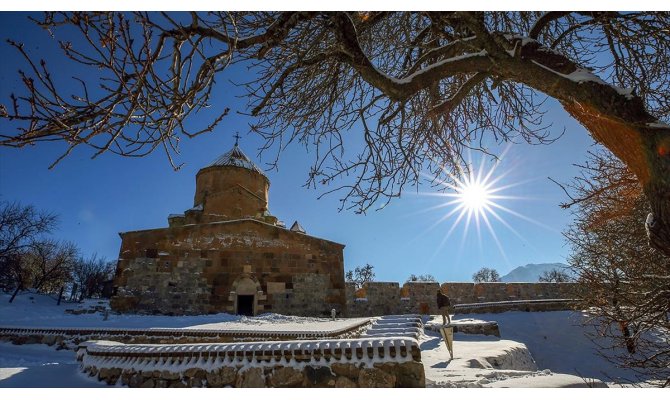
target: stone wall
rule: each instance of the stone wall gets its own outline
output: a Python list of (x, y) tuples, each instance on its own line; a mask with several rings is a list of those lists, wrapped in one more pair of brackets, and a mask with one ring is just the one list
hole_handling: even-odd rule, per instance
[(142, 257), (128, 261), (123, 271), (126, 284), (117, 289), (116, 296), (111, 299), (111, 306), (116, 311), (127, 311), (134, 310), (141, 313), (168, 314), (168, 315), (197, 314), (207, 313), (212, 291), (208, 284), (207, 277), (203, 275), (203, 271), (207, 266), (207, 259), (181, 260), (171, 267), (168, 261), (164, 261), (160, 258), (150, 258)]
[(312, 273), (305, 273), (291, 276), (292, 288), (286, 289), (282, 292), (270, 294), (271, 307), (272, 312), (288, 315), (330, 316), (330, 310), (335, 307), (337, 314), (341, 316), (345, 310), (342, 304), (334, 304), (333, 297), (337, 298), (340, 292), (333, 290), (329, 275)]
[[(395, 282), (370, 282), (363, 285), (366, 298), (357, 298), (354, 283), (346, 283), (346, 306), (350, 317), (374, 316), (396, 314), (437, 314), (436, 293), (439, 288), (451, 298), (452, 305), (524, 300), (574, 299), (577, 288), (577, 283), (481, 283), (451, 282), (440, 284), (433, 282), (406, 282), (402, 288)], [(530, 306), (533, 310), (546, 310), (565, 309), (575, 304), (567, 302), (537, 304)], [(490, 309), (501, 310), (505, 308), (493, 307), (483, 308), (470, 307), (468, 312), (477, 312)], [(529, 307), (516, 305), (516, 309), (525, 309)]]
[(368, 282), (364, 286), (367, 298), (356, 298), (354, 283), (346, 283), (347, 309), (347, 317), (372, 316), (401, 314), (400, 288), (397, 282)]
[(94, 366), (86, 366), (83, 372), (110, 385), (121, 385), (133, 388), (193, 388), (198, 387), (229, 388), (261, 388), (272, 387), (295, 388), (299, 387), (318, 388), (399, 388), (425, 387), (425, 377), (423, 364), (419, 362), (399, 363), (376, 363), (371, 367), (359, 365), (335, 363), (325, 366), (314, 366), (308, 365), (301, 369), (280, 365), (243, 369), (239, 367), (225, 366), (209, 371), (198, 368), (192, 368), (180, 373), (168, 371), (139, 371), (117, 368), (98, 368)]
[(250, 343), (211, 345), (150, 346), (128, 345), (112, 342), (87, 342), (82, 344), (77, 356), (85, 373), (111, 385), (121, 385), (133, 387), (238, 387), (247, 388), (282, 387), (425, 387), (425, 374), (417, 341), (408, 339), (391, 338), (387, 339), (272, 343), (254, 344)]
[(439, 289), (439, 284), (436, 282), (409, 282), (404, 285), (407, 290), (409, 301), (405, 303), (404, 313), (429, 314), (437, 314), (438, 312), (436, 301), (436, 293)]
[(540, 312), (567, 310), (572, 310), (579, 307), (579, 302), (575, 300), (563, 299), (558, 299), (550, 300), (521, 300), (479, 303), (472, 303), (462, 304), (455, 306), (454, 312), (460, 314), (483, 313), (498, 313), (511, 311)]
[(267, 210), (269, 182), (265, 176), (257, 172), (244, 168), (212, 166), (201, 169), (196, 176), (196, 187), (193, 205), (202, 207), (201, 212), (191, 213), (187, 212), (185, 222), (197, 224), (261, 215)]
[(504, 301), (523, 300), (562, 299), (568, 299), (575, 298), (576, 283), (505, 283), (501, 282), (489, 283), (472, 283), (449, 282), (441, 284), (441, 288), (444, 293), (449, 296), (454, 304), (474, 303)]
[(343, 245), (302, 234), (251, 219), (235, 221), (182, 226), (142, 231), (128, 232), (122, 235), (122, 245), (115, 280), (116, 292), (109, 303), (114, 311), (125, 312), (175, 314), (202, 314), (222, 312), (236, 313), (238, 295), (253, 295), (253, 313), (273, 312), (307, 316), (327, 316), (334, 307), (342, 315), (345, 308)]

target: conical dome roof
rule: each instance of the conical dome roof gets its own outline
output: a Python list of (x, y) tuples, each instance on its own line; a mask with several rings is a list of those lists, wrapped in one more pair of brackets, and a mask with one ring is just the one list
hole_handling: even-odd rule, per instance
[(220, 166), (231, 166), (245, 168), (256, 172), (264, 176), (265, 176), (260, 168), (253, 163), (239, 147), (236, 143), (231, 150), (224, 154), (220, 156), (212, 162), (204, 167), (204, 168)]

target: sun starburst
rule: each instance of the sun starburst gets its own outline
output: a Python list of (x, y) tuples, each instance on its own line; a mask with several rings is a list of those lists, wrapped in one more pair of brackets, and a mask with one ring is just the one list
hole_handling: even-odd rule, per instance
[(461, 183), (461, 185), (457, 187), (455, 196), (460, 204), (460, 207), (464, 207), (470, 212), (477, 214), (483, 211), (492, 204), (492, 195), (489, 189), (491, 185), (487, 185), (475, 179), (471, 179)]
[(500, 161), (506, 152), (505, 150), (500, 158), (487, 169), (483, 158), (478, 168), (471, 162), (467, 163), (457, 176), (445, 170), (448, 179), (438, 182), (447, 191), (436, 193), (425, 193), (432, 196), (438, 196), (446, 200), (435, 206), (424, 210), (428, 211), (444, 208), (449, 209), (426, 230), (431, 230), (437, 226), (449, 220), (451, 225), (436, 249), (433, 257), (436, 255), (459, 226), (463, 226), (461, 241), (462, 249), (471, 226), (475, 226), (480, 250), (482, 247), (482, 224), (490, 235), (503, 258), (508, 262), (505, 252), (494, 227), (494, 221), (511, 232), (525, 244), (531, 245), (504, 217), (506, 214), (549, 229), (554, 230), (539, 222), (527, 217), (516, 211), (502, 204), (506, 201), (527, 199), (523, 197), (510, 196), (504, 193), (510, 188), (524, 184), (529, 181), (520, 181), (507, 184), (500, 183), (511, 170), (501, 173), (496, 170), (501, 165)]

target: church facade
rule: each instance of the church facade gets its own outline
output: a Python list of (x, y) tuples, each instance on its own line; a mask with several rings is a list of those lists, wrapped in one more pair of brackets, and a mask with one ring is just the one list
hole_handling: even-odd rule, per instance
[(293, 315), (314, 316), (328, 316), (333, 308), (340, 314), (346, 312), (343, 254), (344, 245), (307, 235), (297, 220), (289, 229), (268, 211), (269, 180), (235, 143), (234, 148), (197, 172), (194, 205), (182, 214), (171, 214), (168, 218), (168, 227), (120, 233), (122, 241), (114, 283), (114, 293), (110, 305), (114, 311), (167, 314), (202, 314), (223, 312), (248, 315), (270, 312)]

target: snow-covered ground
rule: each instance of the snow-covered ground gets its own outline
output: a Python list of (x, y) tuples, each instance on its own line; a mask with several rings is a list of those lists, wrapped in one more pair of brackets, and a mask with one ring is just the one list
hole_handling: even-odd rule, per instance
[(75, 352), (67, 350), (56, 351), (54, 347), (40, 344), (16, 346), (9, 343), (0, 342), (0, 388), (67, 388), (106, 387), (105, 383), (94, 380), (79, 371), (79, 364), (75, 358)]
[[(438, 386), (536, 387), (567, 387), (592, 385), (595, 379), (604, 382), (611, 386), (619, 386), (618, 383), (643, 383), (630, 371), (615, 367), (596, 354), (596, 346), (585, 335), (587, 328), (579, 324), (584, 316), (581, 312), (565, 311), (548, 312), (510, 312), (491, 314), (458, 315), (456, 320), (485, 321), (497, 321), (502, 338), (478, 335), (455, 334), (454, 359), (450, 361), (447, 349), (437, 332), (426, 331), (426, 338), (422, 344), (422, 359), (426, 368), (426, 377)], [(529, 373), (533, 369), (524, 367), (529, 363), (528, 356), (537, 368), (537, 372)], [(437, 316), (430, 323), (441, 322), (441, 317)]]
[[(515, 341), (494, 338), (490, 336), (468, 335), (456, 334), (454, 344), (454, 359), (450, 360), (446, 347), (440, 337), (435, 332), (426, 338), (421, 347), (427, 382), (427, 386), (434, 387), (589, 387), (580, 377), (572, 375), (555, 373), (549, 370), (538, 370), (533, 358), (525, 345)], [(605, 387), (602, 383), (598, 382), (598, 386)]]
[(101, 313), (75, 315), (64, 311), (68, 309), (87, 309), (94, 306), (106, 306), (108, 301), (88, 300), (81, 304), (62, 302), (60, 306), (56, 306), (56, 300), (48, 296), (27, 293), (17, 296), (13, 303), (8, 302), (10, 295), (0, 293), (0, 327), (39, 327), (62, 328), (180, 328), (246, 331), (289, 331), (293, 332), (316, 331), (330, 331), (347, 328), (367, 319), (365, 318), (331, 320), (327, 318), (295, 317), (269, 313), (253, 317), (248, 317), (224, 313), (192, 316), (172, 316), (125, 314), (109, 314), (106, 321)]
[(536, 363), (540, 369), (549, 369), (554, 372), (577, 375), (587, 378), (596, 378), (608, 382), (637, 379), (635, 375), (629, 371), (615, 367), (596, 354), (596, 346), (585, 334), (590, 328), (582, 326), (581, 323), (586, 316), (580, 312), (565, 311), (528, 313), (522, 312), (508, 312), (500, 314), (489, 314), (469, 315), (477, 318), (496, 320), (499, 326), (502, 338), (517, 341), (525, 344), (531, 352)]
[[(500, 331), (501, 338), (478, 335), (455, 334), (454, 359), (449, 363), (449, 355), (443, 341), (439, 350), (429, 344), (431, 339), (423, 343), (421, 355), (426, 367), (426, 377), (437, 382), (441, 382), (443, 376), (448, 375), (451, 381), (461, 379), (467, 384), (499, 387), (508, 385), (513, 387), (562, 387), (599, 380), (613, 386), (623, 383), (627, 385), (634, 383), (644, 385), (631, 371), (618, 368), (596, 354), (596, 346), (585, 334), (588, 328), (581, 325), (584, 313), (571, 311), (531, 312), (512, 311), (498, 314), (480, 314), (458, 315), (456, 321), (469, 320), (497, 321)], [(476, 360), (501, 358), (500, 354), (506, 355), (512, 365), (519, 363), (526, 349), (537, 366), (538, 372), (534, 374), (511, 374), (501, 371), (491, 371), (489, 367), (478, 371), (473, 368), (485, 363), (470, 361)], [(443, 360), (444, 369), (429, 368), (428, 362), (431, 358)], [(439, 333), (426, 331), (436, 342)], [(518, 377), (512, 380), (513, 375), (524, 375), (523, 379)], [(441, 317), (436, 317), (433, 322), (441, 321)], [(482, 383), (477, 378), (487, 378)]]
[[(456, 320), (470, 320), (497, 321), (502, 338), (479, 335), (455, 334), (454, 359), (450, 360), (446, 347), (436, 331), (427, 331), (419, 337), (428, 387), (559, 387), (588, 386), (599, 380), (611, 385), (622, 378), (635, 379), (634, 375), (614, 367), (595, 354), (595, 347), (584, 334), (586, 329), (579, 324), (583, 314), (576, 312), (560, 311), (534, 313), (512, 312), (493, 314), (458, 315)], [(326, 319), (294, 317), (270, 314), (249, 318), (224, 314), (182, 317), (110, 314), (106, 322), (100, 313), (75, 315), (64, 313), (65, 308), (74, 308), (72, 304), (57, 306), (52, 298), (27, 294), (18, 297), (13, 304), (8, 304), (8, 296), (0, 294), (0, 326), (158, 328), (156, 327), (219, 329), (291, 330), (302, 329), (306, 330), (333, 329), (332, 321)], [(0, 343), (0, 387), (96, 387), (102, 385), (79, 372), (74, 352), (41, 345), (14, 346), (8, 343)], [(441, 322), (441, 317), (437, 316), (430, 322)]]

